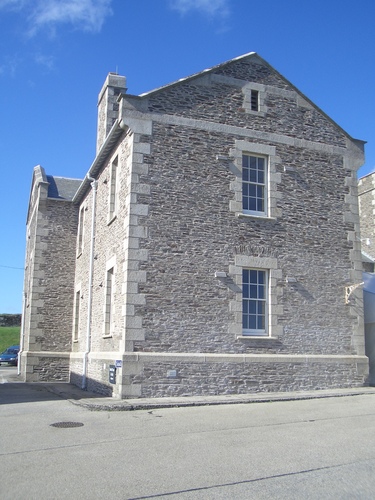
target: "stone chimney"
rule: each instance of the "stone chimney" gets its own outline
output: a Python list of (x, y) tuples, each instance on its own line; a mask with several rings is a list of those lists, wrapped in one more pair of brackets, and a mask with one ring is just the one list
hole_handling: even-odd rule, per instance
[(97, 136), (97, 146), (96, 151), (99, 151), (105, 140), (118, 115), (119, 105), (117, 102), (117, 97), (122, 93), (126, 93), (126, 78), (115, 73), (109, 73), (101, 90), (98, 97), (98, 113)]

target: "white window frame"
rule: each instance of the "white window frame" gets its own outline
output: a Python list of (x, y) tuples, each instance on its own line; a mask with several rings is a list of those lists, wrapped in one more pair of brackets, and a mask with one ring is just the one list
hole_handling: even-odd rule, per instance
[(104, 335), (105, 337), (111, 336), (112, 332), (113, 316), (113, 297), (114, 267), (108, 269), (106, 273), (105, 296), (105, 300)]
[[(249, 244), (248, 253), (235, 255), (234, 264), (229, 266), (229, 274), (238, 286), (238, 291), (230, 302), (230, 310), (233, 314), (232, 321), (229, 326), (229, 332), (233, 333), (237, 340), (246, 341), (255, 341), (259, 339), (272, 341), (278, 338), (283, 332), (283, 328), (279, 319), (283, 313), (282, 302), (283, 289), (280, 285), (282, 278), (282, 271), (278, 266), (278, 260), (276, 257), (251, 255), (252, 249)], [(267, 318), (265, 334), (259, 331), (249, 332), (244, 331), (243, 326), (243, 297), (242, 290), (244, 269), (250, 269), (266, 271), (267, 275)]]
[[(247, 153), (242, 153), (242, 210), (244, 214), (247, 214), (259, 216), (267, 216), (268, 212), (268, 157), (264, 156)], [(258, 205), (258, 199), (262, 200), (263, 210), (252, 210), (244, 208), (244, 200), (245, 196), (249, 199), (250, 198), (249, 194), (245, 194), (245, 190), (250, 190), (250, 186), (254, 188), (257, 194), (253, 197)], [(261, 171), (258, 167), (259, 160), (263, 160), (264, 164), (263, 179), (263, 183), (260, 179)], [(253, 158), (256, 162), (256, 169), (245, 168), (245, 158), (247, 163), (251, 163)], [(257, 177), (255, 179), (251, 179), (251, 173)], [(258, 196), (259, 190), (262, 190), (262, 195)], [(244, 179), (246, 175), (247, 179)]]
[(78, 236), (77, 234), (77, 257), (82, 254), (84, 246), (84, 231), (85, 211), (85, 207), (81, 206), (79, 213)]
[(115, 308), (114, 304), (115, 292), (116, 262), (115, 257), (114, 257), (108, 261), (106, 265), (105, 281), (104, 292), (104, 312), (103, 337), (108, 338), (113, 336), (114, 328), (114, 320)]
[(116, 218), (118, 207), (118, 196), (119, 174), (118, 158), (117, 155), (111, 163), (110, 172), (109, 190), (108, 211), (108, 223), (109, 223)]
[(81, 291), (81, 285), (77, 286), (79, 287), (76, 287), (74, 298), (73, 324), (73, 342), (78, 342), (79, 338), (80, 327), (81, 309), (82, 302)]
[[(247, 335), (260, 336), (268, 336), (269, 324), (268, 316), (269, 300), (269, 272), (265, 269), (243, 268), (242, 273), (243, 277), (246, 270), (249, 274), (253, 272), (259, 273), (263, 273), (264, 279), (264, 283), (262, 284), (258, 282), (252, 284), (242, 282), (242, 319), (243, 317), (242, 335), (247, 336)], [(256, 310), (254, 315), (257, 323), (261, 315), (259, 314), (258, 305), (260, 303), (264, 304), (264, 310), (262, 316), (264, 316), (264, 328), (248, 328), (244, 327), (244, 319), (245, 313), (247, 316), (249, 311), (245, 312), (245, 304), (249, 304), (251, 302), (255, 302), (256, 306)], [(259, 294), (261, 286), (265, 289), (263, 294)], [(244, 293), (246, 285), (248, 285), (249, 293)], [(256, 288), (255, 294), (251, 292), (251, 288)], [(263, 297), (259, 297), (259, 295), (263, 295)]]
[[(282, 162), (276, 154), (276, 147), (265, 144), (254, 143), (246, 140), (235, 140), (234, 148), (230, 150), (230, 156), (233, 160), (233, 164), (230, 168), (234, 176), (230, 184), (230, 188), (233, 193), (233, 197), (230, 201), (229, 209), (237, 217), (244, 217), (261, 218), (265, 220), (274, 220), (282, 215), (282, 210), (277, 205), (279, 194), (277, 191), (277, 186), (281, 181), (281, 173), (277, 171), (277, 164)], [(243, 156), (249, 156), (266, 158), (267, 164), (265, 183), (265, 189), (264, 212), (243, 210)]]

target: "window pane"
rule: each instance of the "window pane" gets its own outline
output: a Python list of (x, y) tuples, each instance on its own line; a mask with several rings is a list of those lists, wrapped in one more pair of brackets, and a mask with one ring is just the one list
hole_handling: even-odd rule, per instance
[(257, 167), (257, 157), (251, 156), (249, 156), (249, 167), (252, 169), (256, 169)]
[(265, 187), (257, 185), (259, 186), (256, 186), (256, 194), (258, 198), (263, 199), (264, 188)]
[(264, 171), (259, 170), (258, 173), (258, 182), (262, 184), (264, 184), (265, 180)]
[(264, 317), (262, 316), (258, 316), (258, 324), (257, 326), (259, 330), (264, 330), (265, 328), (265, 324)]
[(256, 198), (249, 198), (248, 201), (248, 207), (247, 209), (251, 211), (259, 211), (257, 207), (257, 202)]
[(249, 276), (249, 282), (252, 283), (257, 283), (258, 281), (258, 271), (256, 270), (250, 270), (249, 272), (248, 270)]
[(251, 169), (250, 171), (249, 169), (250, 175), (250, 179), (249, 177), (250, 182), (252, 182), (256, 183), (257, 181), (257, 170), (253, 169)]
[(257, 302), (254, 300), (250, 300), (252, 301), (248, 301), (247, 309), (250, 314), (256, 314), (257, 310)]
[(257, 211), (262, 212), (264, 212), (264, 206), (263, 197), (258, 197), (256, 201)]
[(254, 184), (248, 184), (248, 190), (249, 196), (253, 197), (255, 198), (257, 194), (257, 186)]
[(248, 328), (253, 330), (257, 329), (257, 317), (255, 315), (251, 315), (250, 317), (249, 315), (249, 320), (248, 324), (249, 324)]
[(264, 316), (265, 312), (265, 302), (263, 301), (258, 301), (257, 304), (257, 314), (260, 315)]

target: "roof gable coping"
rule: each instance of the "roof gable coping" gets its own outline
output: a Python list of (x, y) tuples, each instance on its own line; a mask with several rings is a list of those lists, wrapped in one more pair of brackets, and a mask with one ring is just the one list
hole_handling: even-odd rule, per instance
[(170, 88), (179, 84), (190, 81), (197, 78), (201, 77), (209, 73), (212, 73), (221, 68), (227, 65), (237, 61), (251, 57), (254, 58), (258, 57), (261, 60), (256, 52), (247, 53), (209, 68), (203, 70), (192, 75), (179, 79), (167, 84), (141, 94), (137, 97), (143, 98), (165, 89)]
[(346, 137), (355, 143), (357, 147), (362, 148), (366, 141), (354, 138), (339, 125), (301, 91), (256, 52), (250, 52), (234, 58), (189, 76), (180, 79), (152, 90), (141, 94), (137, 96), (130, 94), (120, 94), (118, 98), (118, 102), (122, 101), (123, 105), (128, 102), (131, 108), (133, 104), (136, 110), (142, 111), (140, 108), (142, 105), (140, 101), (146, 100), (150, 97), (159, 92), (193, 80), (210, 74), (225, 66), (244, 59), (251, 58), (254, 63), (267, 66), (272, 71), (278, 75), (290, 88), (296, 92), (299, 98), (299, 103), (306, 107), (312, 107), (321, 114), (343, 133)]
[(29, 198), (28, 209), (26, 220), (26, 225), (29, 221), (30, 215), (35, 197), (33, 196), (34, 190), (39, 188), (40, 185), (44, 185), (47, 196), (48, 185), (49, 185), (46, 174), (44, 168), (40, 165), (36, 165), (33, 170), (32, 179)]

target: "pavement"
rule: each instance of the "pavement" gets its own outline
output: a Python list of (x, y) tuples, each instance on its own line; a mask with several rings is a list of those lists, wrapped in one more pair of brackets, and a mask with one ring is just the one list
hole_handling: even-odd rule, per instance
[[(356, 396), (363, 395), (375, 395), (375, 387), (361, 387), (319, 390), (312, 390), (288, 392), (266, 392), (260, 393), (200, 396), (171, 397), (155, 398), (137, 398), (121, 399), (113, 397), (106, 397), (82, 389), (70, 383), (26, 383), (27, 385), (40, 388), (42, 387), (48, 391), (60, 397), (69, 401), (73, 404), (95, 411), (129, 411), (162, 408), (169, 408), (216, 405), (261, 403), (281, 401), (291, 401), (338, 397)], [(15, 382), (22, 383), (16, 374), (7, 378), (10, 383)]]

